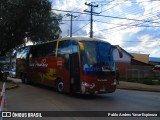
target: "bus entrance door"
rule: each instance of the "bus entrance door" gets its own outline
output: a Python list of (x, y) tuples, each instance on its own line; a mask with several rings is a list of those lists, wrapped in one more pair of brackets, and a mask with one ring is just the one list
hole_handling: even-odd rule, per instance
[(70, 77), (71, 83), (70, 81), (71, 85), (71, 92), (74, 93), (79, 91), (80, 89), (80, 75), (79, 62), (78, 53), (73, 53), (71, 54), (70, 55)]

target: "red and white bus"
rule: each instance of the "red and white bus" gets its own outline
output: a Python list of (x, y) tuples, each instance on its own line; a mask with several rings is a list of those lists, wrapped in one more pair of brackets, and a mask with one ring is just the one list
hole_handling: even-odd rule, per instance
[[(98, 39), (88, 38), (73, 37), (71, 38), (63, 38), (42, 44), (23, 47), (17, 50), (16, 67), (17, 73), (17, 77), (21, 78), (23, 83), (35, 83), (55, 87), (57, 91), (61, 93), (66, 92), (85, 94), (91, 94), (110, 93), (116, 90), (115, 67), (115, 65), (112, 52), (114, 48), (110, 43)], [(122, 57), (122, 54), (119, 55)]]

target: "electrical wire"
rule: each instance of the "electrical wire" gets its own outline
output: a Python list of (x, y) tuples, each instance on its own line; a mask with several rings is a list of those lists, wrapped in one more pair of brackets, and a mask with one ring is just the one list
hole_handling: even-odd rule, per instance
[(86, 24), (71, 34), (74, 34), (79, 31), (83, 28), (87, 26), (90, 22)]

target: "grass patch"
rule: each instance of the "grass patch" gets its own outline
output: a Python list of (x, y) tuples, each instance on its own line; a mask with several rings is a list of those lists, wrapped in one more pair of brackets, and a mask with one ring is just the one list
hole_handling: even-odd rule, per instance
[(136, 78), (128, 78), (127, 80), (124, 78), (119, 79), (122, 81), (132, 82), (145, 84), (150, 85), (160, 85), (160, 79), (150, 78), (138, 78), (140, 79)]

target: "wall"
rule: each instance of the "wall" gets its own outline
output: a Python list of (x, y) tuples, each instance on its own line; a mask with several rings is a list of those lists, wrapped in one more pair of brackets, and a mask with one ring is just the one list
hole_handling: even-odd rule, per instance
[(118, 62), (115, 62), (117, 68), (118, 68), (120, 76), (119, 74), (119, 77), (124, 78), (126, 77), (126, 71), (131, 68), (131, 66), (129, 62), (122, 62), (116, 61)]
[(131, 56), (125, 52), (123, 50), (123, 57), (121, 59), (119, 56), (118, 50), (116, 49), (113, 51), (114, 59), (117, 63), (117, 61), (120, 62), (129, 62), (130, 64), (131, 60)]
[(126, 70), (129, 69), (130, 69), (131, 60), (131, 56), (125, 52), (123, 50), (123, 57), (121, 58), (120, 59), (118, 51), (116, 48), (113, 52), (115, 63), (115, 64), (119, 71), (120, 77), (123, 77), (123, 79), (126, 75)]
[(137, 78), (138, 79), (143, 78), (154, 77), (154, 74), (152, 70), (153, 67), (151, 66), (146, 66), (142, 65), (144, 66), (140, 65), (131, 65), (130, 70), (129, 68), (126, 72), (126, 79), (129, 78)]

